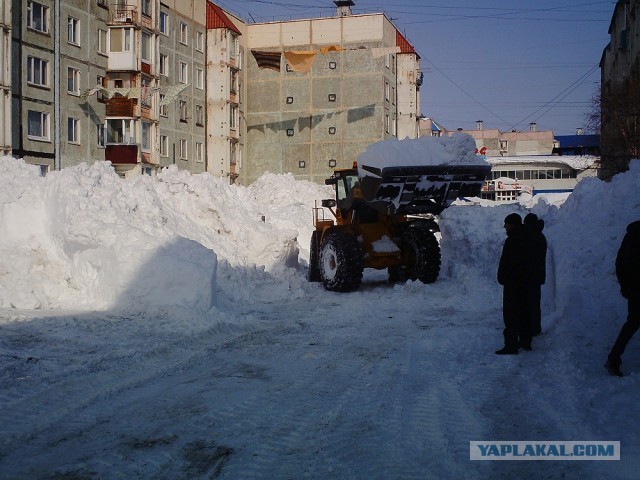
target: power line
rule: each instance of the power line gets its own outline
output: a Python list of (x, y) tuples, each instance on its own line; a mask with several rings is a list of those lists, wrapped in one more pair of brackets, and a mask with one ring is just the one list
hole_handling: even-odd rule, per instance
[(569, 95), (589, 77), (594, 72), (599, 68), (599, 65), (595, 65), (574, 82), (553, 98), (542, 106), (519, 122), (512, 126), (511, 129), (525, 122), (529, 119), (548, 106), (551, 105), (546, 112), (536, 117), (534, 121), (536, 121), (546, 114), (549, 110), (553, 109), (556, 105)]
[(430, 60), (425, 58), (426, 61), (437, 71), (462, 92), (471, 99), (483, 109), (505, 124), (509, 123), (497, 114), (483, 104), (467, 91), (441, 70)]

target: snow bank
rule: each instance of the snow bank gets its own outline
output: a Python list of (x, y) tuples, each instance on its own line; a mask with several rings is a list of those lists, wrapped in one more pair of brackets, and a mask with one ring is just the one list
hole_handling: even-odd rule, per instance
[[(249, 188), (232, 186), (207, 174), (193, 175), (173, 167), (164, 170), (156, 177), (141, 176), (131, 181), (124, 181), (116, 175), (108, 162), (97, 162), (91, 166), (84, 164), (40, 177), (39, 169), (5, 156), (0, 161), (0, 306), (26, 309), (43, 308), (76, 309), (153, 308), (165, 306), (206, 309), (215, 303), (216, 291), (230, 301), (255, 301), (265, 298), (276, 300), (302, 294), (298, 282), (287, 269), (298, 266), (299, 255), (308, 259), (308, 241), (312, 230), (311, 210), (314, 200), (333, 196), (331, 188), (294, 180), (292, 176), (265, 175)], [(266, 288), (258, 293), (245, 287), (248, 283), (261, 284)], [(306, 248), (300, 255), (297, 237)]]

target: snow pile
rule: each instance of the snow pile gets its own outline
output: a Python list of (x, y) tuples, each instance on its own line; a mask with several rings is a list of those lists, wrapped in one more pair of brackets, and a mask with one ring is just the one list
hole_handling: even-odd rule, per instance
[[(230, 186), (208, 174), (191, 175), (174, 167), (164, 170), (157, 178), (141, 176), (130, 182), (121, 180), (107, 162), (98, 162), (91, 166), (85, 164), (41, 177), (37, 168), (5, 156), (0, 161), (1, 194), (0, 203), (0, 306), (25, 309), (48, 308), (72, 309), (155, 308), (174, 305), (203, 310), (214, 304), (217, 287), (227, 297), (244, 300), (256, 294), (236, 287), (246, 282), (246, 275), (274, 286), (272, 293), (281, 290), (276, 299), (290, 294), (286, 274), (276, 283), (270, 274), (297, 265), (297, 231), (278, 220), (287, 209), (290, 218), (299, 219), (303, 206), (309, 218), (311, 200), (294, 191), (294, 206), (283, 205), (284, 197), (275, 199), (268, 177), (251, 190)], [(309, 188), (288, 178), (289, 187), (294, 184), (308, 195), (322, 197), (321, 188)], [(265, 211), (263, 199), (270, 197), (275, 203)], [(216, 273), (227, 281), (224, 285), (216, 285)], [(260, 192), (261, 185), (272, 193)]]
[(586, 324), (603, 327), (586, 329), (584, 334), (595, 341), (605, 335), (611, 336), (611, 319), (626, 317), (626, 304), (620, 295), (615, 273), (615, 258), (628, 224), (640, 218), (640, 197), (637, 193), (637, 186), (640, 182), (640, 160), (631, 162), (629, 171), (614, 177), (611, 182), (605, 182), (593, 177), (583, 179), (561, 205), (550, 203), (543, 198), (534, 202), (496, 205), (488, 208), (486, 204), (450, 207), (441, 214), (440, 224), (442, 235), (442, 278), (457, 279), (463, 291), (478, 289), (469, 293), (480, 299), (483, 293), (496, 296), (496, 268), (504, 240), (503, 220), (508, 213), (517, 212), (523, 217), (531, 211), (546, 222), (544, 232), (548, 242), (547, 281), (543, 288), (543, 305), (548, 327), (557, 323), (562, 331), (582, 330)]
[(428, 166), (451, 165), (489, 165), (483, 158), (475, 154), (475, 140), (469, 134), (457, 133), (450, 137), (424, 137), (403, 140), (391, 139), (378, 142), (371, 145), (364, 152), (358, 156), (359, 176), (372, 175), (366, 170), (362, 170), (363, 166), (378, 169), (395, 166)]

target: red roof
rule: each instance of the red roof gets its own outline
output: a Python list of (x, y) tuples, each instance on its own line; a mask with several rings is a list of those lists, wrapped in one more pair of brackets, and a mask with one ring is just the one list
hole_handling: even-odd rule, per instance
[(207, 6), (206, 21), (207, 29), (213, 29), (226, 28), (240, 35), (241, 33), (225, 13), (220, 7), (208, 1)]
[(400, 53), (408, 53), (415, 54), (419, 60), (420, 56), (417, 53), (414, 48), (398, 30), (396, 30), (396, 44), (400, 49)]

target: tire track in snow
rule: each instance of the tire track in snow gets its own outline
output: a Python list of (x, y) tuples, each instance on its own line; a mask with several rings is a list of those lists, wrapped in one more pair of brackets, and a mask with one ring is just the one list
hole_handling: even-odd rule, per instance
[[(37, 388), (32, 388), (27, 396), (24, 391), (16, 401), (5, 397), (10, 403), (3, 405), (2, 417), (6, 419), (21, 419), (17, 422), (2, 420), (2, 438), (0, 442), (0, 470), (2, 470), (2, 458), (14, 455), (19, 448), (21, 457), (28, 451), (47, 450), (47, 445), (38, 446), (38, 439), (48, 432), (59, 429), (61, 442), (67, 438), (82, 434), (91, 425), (102, 421), (92, 407), (109, 398), (115, 398), (135, 388), (149, 383), (156, 379), (169, 377), (182, 370), (186, 370), (206, 357), (211, 350), (238, 335), (237, 332), (223, 334), (217, 327), (193, 336), (172, 339), (163, 335), (160, 345), (148, 351), (134, 351), (129, 355), (123, 357), (121, 353), (105, 355), (84, 366), (65, 369)], [(56, 347), (53, 353), (63, 355), (59, 351), (61, 347)], [(140, 345), (149, 345), (148, 339)], [(125, 322), (125, 318), (115, 320)], [(104, 351), (102, 345), (99, 350)]]

